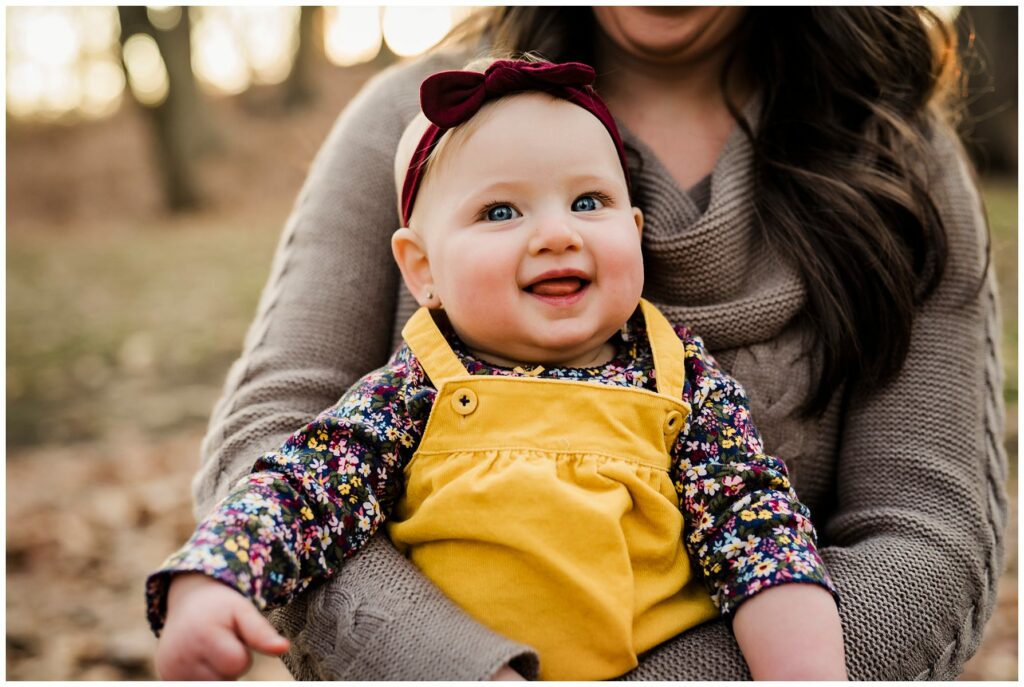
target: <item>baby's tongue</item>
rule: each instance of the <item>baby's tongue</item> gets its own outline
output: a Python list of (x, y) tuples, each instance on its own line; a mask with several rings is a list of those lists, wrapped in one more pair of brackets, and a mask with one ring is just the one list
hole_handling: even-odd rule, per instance
[(530, 289), (532, 293), (540, 295), (551, 296), (564, 296), (577, 292), (583, 284), (579, 278), (571, 277), (564, 278), (548, 279), (533, 285)]

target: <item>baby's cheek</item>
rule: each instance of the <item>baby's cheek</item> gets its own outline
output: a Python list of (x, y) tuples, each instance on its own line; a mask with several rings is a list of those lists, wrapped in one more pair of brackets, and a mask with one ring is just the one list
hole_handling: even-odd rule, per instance
[(510, 283), (514, 283), (514, 274), (509, 275), (497, 265), (485, 260), (475, 260), (468, 258), (458, 270), (457, 278), (464, 288), (470, 290), (479, 296), (485, 296), (492, 297), (509, 287)]
[(501, 324), (502, 318), (507, 317), (509, 310), (513, 305), (510, 298), (515, 289), (515, 276), (507, 274), (496, 266), (483, 261), (478, 262), (467, 259), (456, 275), (453, 284), (456, 291), (454, 298), (458, 300), (457, 313), (451, 313), (463, 317), (465, 326), (478, 326), (491, 329)]
[(611, 272), (626, 280), (639, 280), (642, 284), (643, 278), (643, 258), (639, 240), (633, 241), (624, 239), (609, 246), (605, 256), (605, 264)]

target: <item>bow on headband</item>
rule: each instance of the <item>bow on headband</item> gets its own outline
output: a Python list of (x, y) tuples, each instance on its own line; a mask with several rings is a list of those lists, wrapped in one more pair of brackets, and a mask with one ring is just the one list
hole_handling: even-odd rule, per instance
[(490, 65), (484, 73), (468, 71), (445, 71), (430, 76), (421, 84), (420, 95), (422, 111), (431, 124), (423, 135), (410, 163), (402, 189), (402, 222), (407, 227), (416, 196), (425, 171), (425, 164), (431, 152), (446, 131), (471, 119), (486, 102), (517, 92), (540, 91), (569, 101), (591, 112), (604, 125), (615, 144), (628, 186), (629, 176), (624, 148), (614, 120), (604, 103), (590, 86), (595, 78), (595, 72), (590, 66), (575, 62), (561, 64), (507, 60), (499, 60)]

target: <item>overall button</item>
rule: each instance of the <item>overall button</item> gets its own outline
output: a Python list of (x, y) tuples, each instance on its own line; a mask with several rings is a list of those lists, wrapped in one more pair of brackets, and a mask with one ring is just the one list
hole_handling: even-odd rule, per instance
[(477, 396), (473, 390), (466, 388), (459, 388), (454, 393), (451, 399), (452, 406), (456, 413), (463, 415), (468, 415), (476, 410), (478, 403)]
[(668, 413), (665, 420), (663, 428), (664, 433), (666, 436), (674, 434), (679, 432), (683, 423), (683, 416), (679, 411), (673, 410)]

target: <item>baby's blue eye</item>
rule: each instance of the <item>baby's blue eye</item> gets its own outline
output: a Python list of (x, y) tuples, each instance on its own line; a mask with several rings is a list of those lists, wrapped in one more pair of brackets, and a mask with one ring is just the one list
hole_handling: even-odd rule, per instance
[(519, 216), (519, 213), (509, 205), (505, 204), (493, 206), (486, 211), (486, 218), (488, 221), (497, 222), (507, 221)]
[(578, 198), (572, 203), (571, 210), (574, 212), (587, 212), (594, 211), (601, 208), (604, 205), (597, 198), (591, 195), (586, 195)]

